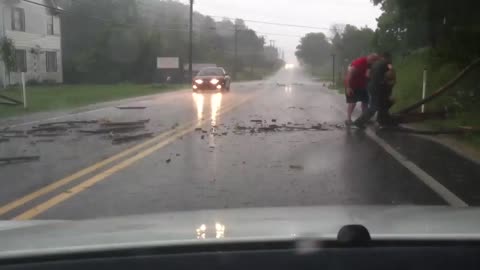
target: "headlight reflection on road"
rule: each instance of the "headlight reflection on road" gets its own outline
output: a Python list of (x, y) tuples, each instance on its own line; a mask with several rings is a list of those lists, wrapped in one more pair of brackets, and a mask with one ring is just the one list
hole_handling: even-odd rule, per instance
[(286, 87), (285, 85), (285, 93), (289, 95), (292, 94), (292, 86), (291, 85), (287, 85)]
[(193, 94), (193, 98), (197, 111), (197, 116), (198, 124), (199, 124), (203, 117), (204, 98), (204, 96), (200, 94), (194, 93)]
[(211, 124), (214, 128), (216, 126), (217, 122), (218, 113), (221, 108), (222, 97), (222, 93), (217, 93), (211, 96)]
[[(218, 116), (219, 111), (221, 110), (222, 102), (222, 93), (216, 93), (211, 95), (210, 94), (211, 115), (210, 114), (211, 120), (211, 124), (214, 128), (217, 124)], [(205, 95), (196, 93), (193, 93), (193, 99), (196, 107), (197, 113), (197, 119), (200, 124), (200, 121), (204, 119), (204, 115)]]

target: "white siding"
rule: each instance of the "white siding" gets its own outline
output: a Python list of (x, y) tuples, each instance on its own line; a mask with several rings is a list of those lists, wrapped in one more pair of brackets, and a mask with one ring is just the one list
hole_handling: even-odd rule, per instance
[[(5, 8), (3, 1), (1, 1), (0, 4), (0, 38), (3, 38), (4, 34), (5, 29), (6, 31), (6, 25), (4, 24), (4, 20), (6, 23), (5, 15), (4, 15), (6, 11), (5, 12), (4, 6)], [(6, 77), (5, 70), (3, 62), (0, 57), (0, 87), (5, 87), (7, 82), (6, 81)]]
[(7, 30), (7, 36), (14, 41), (17, 48), (33, 48), (39, 45), (42, 50), (61, 50), (61, 43), (60, 36), (51, 36), (47, 35), (37, 34), (26, 32), (11, 31)]
[[(3, 18), (5, 23), (6, 35), (13, 40), (17, 49), (25, 49), (27, 52), (27, 66), (26, 79), (29, 80), (33, 79), (38, 81), (51, 80), (58, 82), (63, 82), (61, 43), (61, 38), (60, 19), (58, 15), (54, 15), (54, 35), (47, 35), (47, 23), (49, 16), (53, 16), (50, 10), (44, 7), (21, 1), (18, 1), (13, 7), (23, 8), (25, 13), (25, 32), (17, 31), (12, 31), (11, 20), (11, 11), (12, 5), (4, 4), (4, 9)], [(58, 72), (46, 72), (46, 58), (45, 51), (53, 51), (57, 52)], [(20, 74), (12, 71), (11, 76), (11, 84), (20, 83)], [(32, 54), (32, 48), (39, 48), (40, 54)], [(38, 0), (33, 1), (46, 5), (48, 5), (47, 1)], [(0, 76), (1, 81), (2, 75)]]

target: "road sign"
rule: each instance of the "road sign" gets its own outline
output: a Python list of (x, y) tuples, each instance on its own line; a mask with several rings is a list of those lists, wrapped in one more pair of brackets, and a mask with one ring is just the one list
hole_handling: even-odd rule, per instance
[(176, 69), (180, 68), (180, 62), (178, 57), (157, 57), (157, 69)]

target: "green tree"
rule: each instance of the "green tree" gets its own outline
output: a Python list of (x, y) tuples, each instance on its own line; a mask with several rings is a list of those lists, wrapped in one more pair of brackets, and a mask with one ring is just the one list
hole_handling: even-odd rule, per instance
[(339, 62), (344, 61), (350, 62), (354, 59), (372, 52), (374, 50), (372, 45), (372, 41), (374, 37), (374, 31), (368, 27), (360, 28), (347, 24), (343, 27), (332, 27), (332, 33), (334, 37), (332, 39), (332, 47), (333, 51), (338, 57)]
[(325, 35), (326, 34), (320, 33), (310, 33), (303, 37), (302, 36), (300, 43), (297, 47), (296, 55), (300, 62), (313, 66), (320, 66), (326, 63), (330, 58), (332, 50), (332, 46)]
[(10, 72), (14, 70), (16, 66), (15, 47), (13, 40), (9, 39), (10, 38), (3, 37), (0, 41), (0, 57), (3, 61), (5, 65), (7, 75), (9, 82), (10, 80)]
[[(150, 82), (156, 73), (155, 66), (155, 57), (179, 57), (184, 64), (188, 58), (188, 36), (189, 6), (176, 1), (140, 0), (91, 0), (73, 1), (63, 0), (65, 9), (62, 20), (65, 76), (65, 82), (103, 82), (107, 83), (123, 81)], [(194, 33), (193, 44), (194, 51), (193, 58), (194, 62), (214, 63), (231, 69), (234, 59), (235, 35), (235, 28), (239, 29), (238, 36), (239, 59), (253, 70), (254, 66), (262, 66), (267, 60), (263, 57), (264, 49), (264, 39), (257, 36), (256, 32), (248, 28), (244, 21), (239, 19), (233, 22), (227, 18), (217, 23), (211, 18), (198, 13), (194, 13)]]
[(480, 25), (480, 16), (476, 15), (480, 7), (480, 2), (475, 0), (460, 0), (456, 1), (442, 0), (426, 0), (422, 1), (410, 0), (373, 0), (373, 3), (380, 6), (383, 12), (381, 16), (378, 20), (378, 28), (375, 34), (375, 44), (378, 48), (389, 49), (398, 53), (407, 53), (418, 48), (425, 47), (430, 47), (441, 57), (456, 61), (465, 62), (469, 62), (473, 58), (480, 56), (480, 31), (478, 31), (478, 25)]

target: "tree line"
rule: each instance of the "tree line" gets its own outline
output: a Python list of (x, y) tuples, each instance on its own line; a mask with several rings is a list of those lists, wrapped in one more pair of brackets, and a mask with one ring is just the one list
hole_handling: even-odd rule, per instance
[(374, 37), (374, 31), (368, 27), (358, 28), (349, 24), (345, 25), (335, 25), (331, 27), (330, 33), (332, 37), (328, 38), (324, 33), (310, 33), (300, 39), (300, 43), (297, 47), (296, 56), (302, 64), (312, 67), (321, 67), (327, 65), (331, 66), (332, 60), (332, 56), (335, 56), (335, 59), (337, 66), (344, 67), (358, 56), (367, 54), (373, 50), (373, 45), (372, 41)]
[(311, 33), (302, 38), (297, 50), (297, 56), (302, 63), (313, 66), (318, 66), (331, 61), (330, 56), (335, 53), (340, 61), (350, 61), (354, 58), (375, 51), (388, 51), (397, 56), (405, 56), (420, 48), (430, 48), (434, 56), (441, 61), (450, 61), (465, 65), (480, 56), (480, 17), (476, 13), (480, 7), (480, 1), (472, 0), (460, 0), (456, 1), (444, 0), (372, 0), (373, 4), (381, 8), (383, 14), (377, 19), (378, 23), (376, 31), (366, 27), (360, 28), (349, 25), (344, 26), (338, 25), (332, 27), (330, 39), (324, 33)]
[[(175, 1), (137, 0), (84, 0), (80, 1), (62, 0), (65, 11), (62, 15), (62, 41), (64, 68), (64, 78), (66, 83), (106, 83), (127, 81), (136, 82), (151, 82), (156, 75), (156, 57), (179, 57), (182, 65), (188, 63), (188, 54), (189, 6)], [(240, 72), (244, 70), (253, 72), (257, 69), (273, 70), (281, 64), (277, 48), (266, 46), (264, 38), (245, 25), (244, 21), (238, 19), (234, 21), (227, 19), (216, 21), (210, 17), (194, 12), (193, 63), (213, 63), (232, 71), (233, 67)]]

